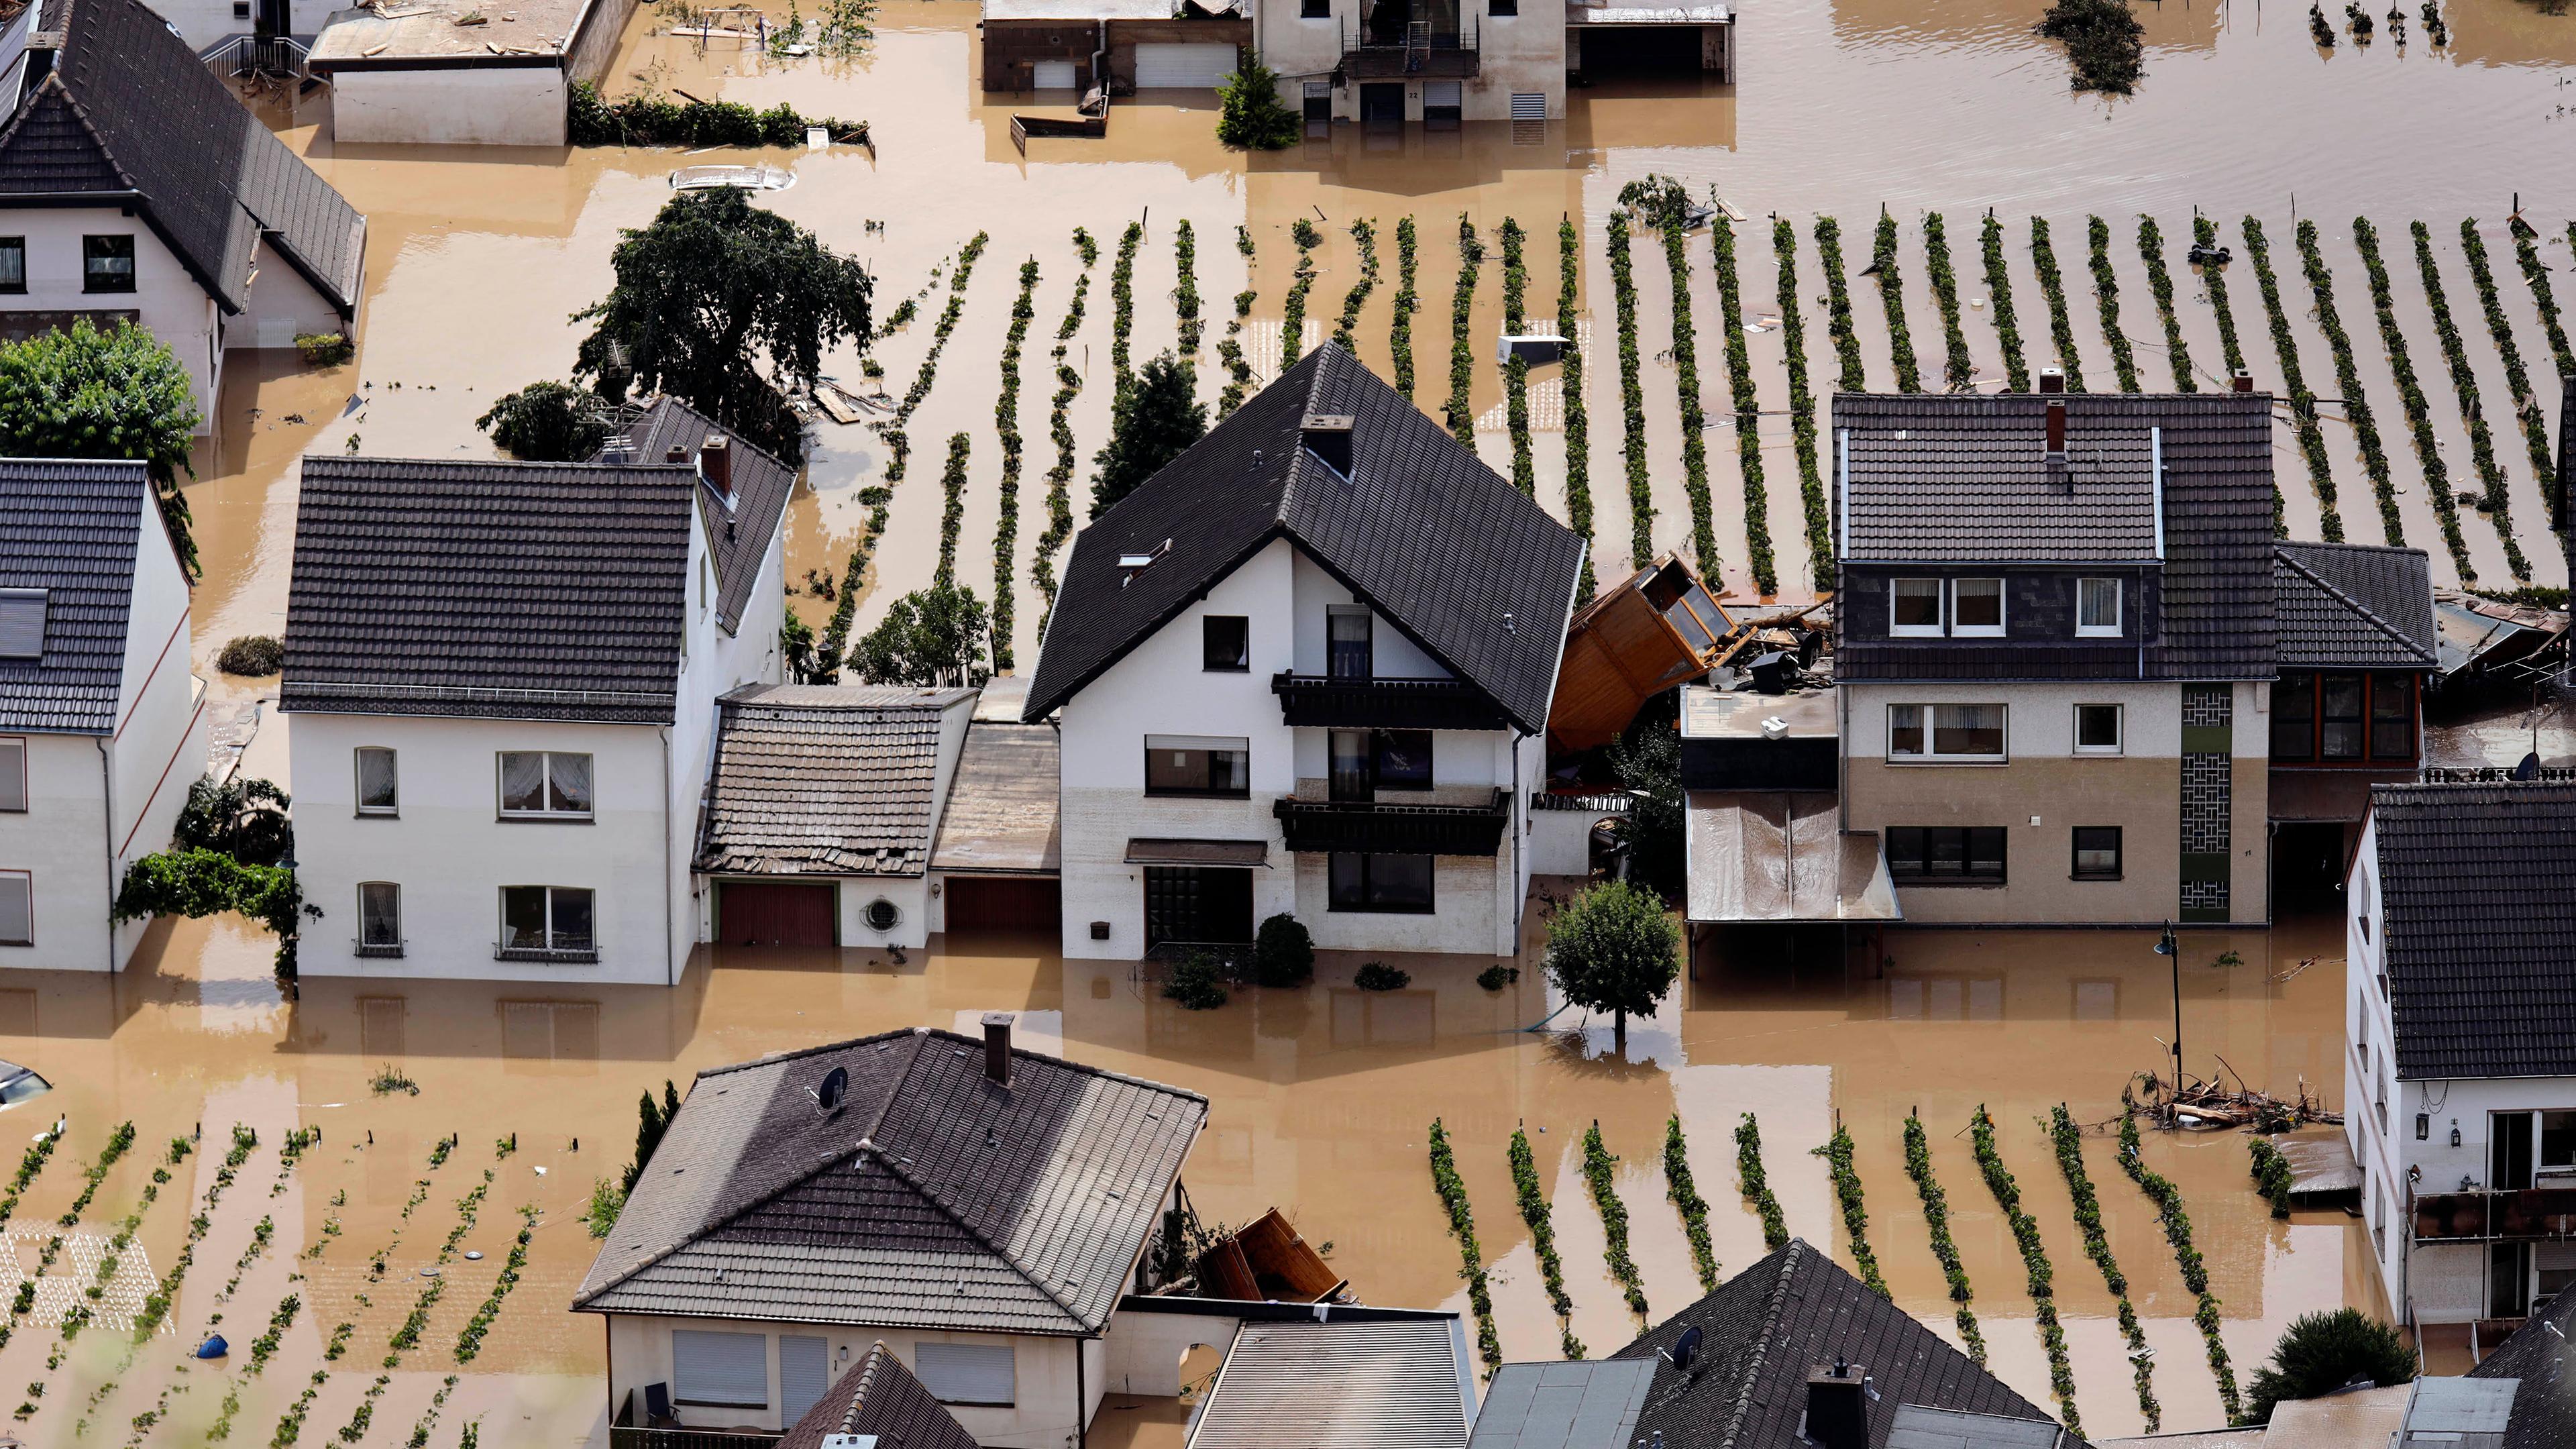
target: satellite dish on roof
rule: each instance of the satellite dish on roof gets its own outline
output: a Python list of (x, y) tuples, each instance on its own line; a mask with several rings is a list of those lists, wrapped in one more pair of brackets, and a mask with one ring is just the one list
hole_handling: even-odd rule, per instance
[(845, 1067), (835, 1066), (823, 1079), (818, 1088), (809, 1090), (820, 1109), (829, 1112), (837, 1109), (846, 1097), (849, 1075)]
[(1701, 1326), (1693, 1325), (1686, 1328), (1673, 1347), (1670, 1357), (1677, 1369), (1688, 1370), (1694, 1361), (1702, 1343), (1703, 1335)]
[(2516, 781), (2523, 782), (2535, 781), (2539, 779), (2541, 766), (2537, 751), (2527, 754), (2512, 771), (2511, 778)]

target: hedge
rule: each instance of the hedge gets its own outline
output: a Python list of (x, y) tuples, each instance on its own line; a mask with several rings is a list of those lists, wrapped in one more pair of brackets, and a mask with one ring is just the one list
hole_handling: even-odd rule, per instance
[[(2546, 484), (2554, 478), (2556, 469), (2545, 414), (2531, 383), (2509, 321), (2500, 303), (2486, 248), (2473, 219), (2464, 219), (2460, 226), (2461, 243), (2478, 293), (2489, 334), (2503, 361), (2508, 387), (2536, 476)], [(2555, 490), (2544, 486), (2544, 494)]]
[(2510, 570), (2518, 580), (2529, 580), (2530, 568), (2512, 530), (2506, 475), (2495, 455), (2491, 431), (2485, 418), (2479, 392), (2460, 334), (2451, 313), (2430, 240), (2429, 226), (2419, 220), (2410, 225), (2420, 280), (2433, 318), (2464, 426), (2471, 440), (2473, 461), (2483, 483), (2483, 508), (2497, 532)]
[(2119, 390), (2132, 394), (2141, 391), (2141, 382), (2137, 372), (2132, 344), (2121, 324), (2118, 305), (2118, 283), (2108, 255), (2109, 228), (2103, 218), (2095, 214), (2087, 220), (2091, 273), (2093, 277), (2099, 320), (2112, 354)]
[(1719, 1265), (1715, 1257), (1707, 1219), (1708, 1204), (1698, 1193), (1688, 1160), (1686, 1140), (1678, 1114), (1668, 1117), (1663, 1156), (1668, 1198), (1672, 1201), (1682, 1221), (1692, 1253), (1695, 1270), (1703, 1292), (1713, 1292), (1719, 1284)]
[(2003, 238), (2003, 226), (1990, 210), (1981, 225), (1981, 247), (1991, 316), (2005, 360), (2006, 391), (2018, 393), (2031, 391), (2031, 377), (2017, 320)]
[(1561, 219), (1557, 327), (1564, 340), (1561, 380), (1567, 523), (1584, 540), (1586, 547), (1575, 603), (1578, 609), (1591, 601), (1596, 591), (1594, 517), (1588, 477), (1588, 413), (1584, 398), (1584, 360), (1578, 343), (1575, 311), (1579, 284), (1579, 233), (1569, 214)]
[(1050, 355), (1057, 383), (1050, 405), (1050, 436), (1056, 447), (1056, 457), (1047, 474), (1046, 507), (1049, 521), (1036, 543), (1031, 570), (1043, 600), (1038, 632), (1043, 637), (1057, 591), (1058, 582), (1053, 556), (1076, 525), (1070, 506), (1069, 484), (1077, 462), (1074, 435), (1069, 422), (1069, 404), (1081, 389), (1081, 375), (1065, 363), (1069, 342), (1083, 320), (1092, 266), (1097, 262), (1097, 246), (1085, 229), (1076, 227), (1075, 240), (1082, 264), (1068, 309), (1055, 332)]
[(2243, 1411), (2239, 1388), (2221, 1333), (2220, 1302), (2210, 1293), (2205, 1262), (2193, 1243), (2191, 1226), (2175, 1185), (2143, 1164), (2134, 1104), (2128, 1089), (2124, 1087), (2118, 1156), (2124, 1171), (2156, 1204), (2185, 1286), (2198, 1297), (2193, 1320), (2203, 1336), (2206, 1357), (2217, 1380), (2227, 1421), (2235, 1423)]
[(1562, 1265), (1553, 1234), (1552, 1215), (1537, 1175), (1534, 1158), (1525, 1127), (1516, 1127), (1510, 1140), (1509, 1155), (1521, 1216), (1530, 1230), (1534, 1253), (1539, 1263), (1550, 1304), (1559, 1321), (1562, 1351), (1569, 1360), (1585, 1358), (1585, 1348), (1573, 1334), (1569, 1322), (1573, 1307), (1563, 1281)]
[(1394, 386), (1409, 402), (1414, 394), (1416, 372), (1412, 346), (1412, 317), (1420, 305), (1417, 283), (1417, 231), (1414, 218), (1408, 215), (1399, 220), (1395, 231), (1399, 266), (1398, 289), (1393, 299), (1390, 339)]
[(1653, 558), (1652, 523), (1655, 515), (1648, 474), (1636, 318), (1636, 299), (1628, 224), (1625, 216), (1613, 213), (1607, 224), (1607, 240), (1616, 311), (1624, 428), (1623, 457), (1632, 520), (1631, 565), (1642, 568)]
[(1473, 300), (1483, 249), (1468, 213), (1460, 212), (1457, 235), (1461, 266), (1453, 292), (1449, 395), (1445, 406), (1448, 426), (1461, 445), (1474, 450), (1471, 386), (1474, 353), (1470, 334)]
[(591, 82), (576, 81), (568, 88), (567, 141), (574, 146), (638, 145), (692, 147), (803, 147), (809, 127), (822, 127), (838, 141), (868, 142), (867, 122), (804, 116), (783, 102), (763, 112), (738, 103), (674, 100), (649, 91), (607, 102)]
[(1930, 1161), (1927, 1135), (1917, 1114), (1910, 1112), (1902, 1130), (1908, 1174), (1915, 1184), (1922, 1204), (1932, 1251), (1943, 1268), (1950, 1298), (1954, 1303), (1954, 1322), (1972, 1360), (1982, 1368), (1986, 1363), (1987, 1348), (1977, 1321), (1969, 1306), (1973, 1293), (1949, 1225), (1945, 1191), (1939, 1185)]
[(2053, 1107), (2049, 1129), (2055, 1156), (2070, 1190), (2072, 1211), (2087, 1253), (2102, 1274), (2107, 1289), (2114, 1297), (2118, 1321), (2129, 1349), (2134, 1385), (2147, 1434), (2159, 1432), (2162, 1410), (2152, 1387), (2153, 1358), (2129, 1295), (2128, 1284), (2107, 1239), (2097, 1195), (2082, 1155), (2082, 1133), (2063, 1104)]
[(1776, 1250), (1789, 1241), (1784, 1214), (1768, 1183), (1762, 1159), (1758, 1122), (1753, 1112), (1742, 1113), (1735, 1135), (1740, 1194), (1756, 1211), (1762, 1222), (1766, 1251)]
[(1827, 215), (1817, 219), (1813, 230), (1827, 287), (1827, 326), (1839, 363), (1839, 384), (1841, 391), (1860, 392), (1867, 389), (1863, 358), (1854, 327), (1840, 244), (1839, 222)]
[[(1523, 494), (1534, 497), (1536, 488), (1529, 404), (1528, 363), (1516, 355), (1506, 361), (1504, 384), (1507, 429), (1512, 451), (1512, 482)], [(1503, 265), (1504, 330), (1509, 334), (1519, 334), (1526, 324), (1525, 299), (1527, 280), (1525, 261), (1526, 234), (1515, 218), (1507, 216), (1499, 228)]]
[(1175, 314), (1178, 319), (1178, 356), (1185, 361), (1196, 358), (1204, 332), (1201, 297), (1198, 290), (1195, 271), (1195, 236), (1193, 224), (1185, 218), (1177, 223), (1175, 243), (1177, 280), (1173, 295)]
[(1941, 213), (1927, 213), (1924, 222), (1927, 273), (1944, 326), (1945, 350), (1945, 380), (1953, 392), (1968, 387), (1975, 369), (1963, 331), (1953, 261)]
[(1883, 209), (1875, 231), (1872, 266), (1890, 336), (1892, 360), (1899, 392), (1916, 393), (1923, 391), (1918, 365), (1905, 315), (1898, 250), (1898, 230), (1892, 215)]
[(2199, 391), (2173, 302), (2173, 285), (2164, 252), (2164, 242), (2160, 227), (2152, 216), (2140, 214), (2138, 231), (2138, 244), (2167, 344), (2169, 364), (2176, 392), (2193, 393)]
[(1365, 218), (1353, 222), (1349, 230), (1355, 240), (1359, 267), (1358, 278), (1346, 294), (1333, 339), (1347, 351), (1355, 347), (1354, 333), (1360, 312), (1379, 275), (1374, 226)]
[(1862, 1184), (1852, 1162), (1854, 1146), (1847, 1129), (1839, 1124), (1829, 1142), (1811, 1151), (1826, 1160), (1846, 1229), (1850, 1250), (1862, 1283), (1885, 1299), (1892, 1299), (1867, 1236), (1867, 1221)]
[(2332, 278), (2317, 241), (2314, 221), (2302, 220), (2295, 230), (2306, 279), (2314, 298), (2316, 318), (2330, 345), (2346, 412), (2379, 503), (2386, 543), (2402, 546), (2404, 535), (2385, 451), (2359, 377), (2352, 344), (2333, 300)]
[(1982, 1103), (1972, 1116), (1971, 1137), (1980, 1170), (2014, 1234), (2025, 1268), (2028, 1292), (2034, 1302), (2037, 1324), (2050, 1368), (2051, 1388), (2067, 1430), (2079, 1438), (2083, 1437), (2064, 1332), (2059, 1321), (2053, 1298), (2053, 1272), (2037, 1224), (2021, 1206), (2017, 1184), (1996, 1150), (1994, 1125)]
[(991, 615), (993, 665), (996, 672), (1009, 672), (1013, 661), (1014, 590), (1011, 583), (1018, 525), (1018, 496), (1024, 441), (1018, 423), (1021, 353), (1034, 312), (1033, 295), (1039, 276), (1039, 265), (1031, 258), (1020, 269), (1020, 291), (1014, 301), (1001, 359), (1001, 385), (995, 409), (996, 434), (1002, 453), (998, 516), (994, 541), (994, 599)]
[(1583, 1171), (1592, 1199), (1603, 1221), (1605, 1233), (1605, 1263), (1610, 1276), (1620, 1285), (1627, 1306), (1643, 1320), (1650, 1314), (1639, 1271), (1629, 1252), (1627, 1212), (1616, 1194), (1614, 1167), (1618, 1159), (1607, 1152), (1597, 1118), (1588, 1129), (1583, 1142)]
[(1452, 1233), (1459, 1241), (1462, 1260), (1461, 1275), (1468, 1283), (1471, 1308), (1478, 1324), (1478, 1347), (1489, 1374), (1503, 1365), (1502, 1353), (1492, 1308), (1488, 1275), (1483, 1263), (1465, 1187), (1456, 1169), (1453, 1151), (1442, 1121), (1436, 1117), (1430, 1127), (1429, 1159), (1434, 1186), (1446, 1209)]
[(1671, 332), (1682, 440), (1683, 482), (1692, 517), (1695, 564), (1702, 577), (1714, 584), (1720, 580), (1720, 559), (1716, 548), (1705, 449), (1705, 422), (1701, 384), (1696, 364), (1695, 332), (1689, 292), (1689, 274), (1679, 207), (1666, 209), (1660, 232), (1672, 289)]

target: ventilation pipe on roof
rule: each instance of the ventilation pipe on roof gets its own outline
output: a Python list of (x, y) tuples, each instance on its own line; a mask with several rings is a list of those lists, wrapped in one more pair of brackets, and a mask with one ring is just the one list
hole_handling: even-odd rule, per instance
[(1011, 1037), (1014, 1015), (1007, 1012), (987, 1012), (981, 1018), (984, 1035), (986, 1059), (985, 1073), (989, 1081), (1005, 1087), (1010, 1085), (1012, 1073)]
[(1304, 447), (1338, 475), (1346, 479), (1352, 477), (1354, 468), (1353, 419), (1348, 415), (1309, 413), (1301, 420), (1301, 441)]
[(2234, 370), (2231, 379), (2233, 391), (2242, 394), (2250, 394), (2255, 390), (2253, 377), (2248, 369), (2240, 368)]
[(1804, 1438), (1821, 1449), (1866, 1449), (1870, 1441), (1866, 1368), (1837, 1357), (1832, 1363), (1815, 1365), (1807, 1378), (1807, 1402)]
[(663, 461), (667, 465), (686, 464), (689, 460), (688, 451), (684, 445), (673, 443), (666, 448)]

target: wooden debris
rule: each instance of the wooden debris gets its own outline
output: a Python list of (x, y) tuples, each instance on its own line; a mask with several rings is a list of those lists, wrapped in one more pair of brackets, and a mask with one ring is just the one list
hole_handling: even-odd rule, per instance
[(2219, 1130), (2251, 1127), (2263, 1132), (2280, 1132), (2311, 1124), (2341, 1125), (2342, 1115), (2323, 1109), (2322, 1100), (2303, 1078), (2298, 1081), (2295, 1098), (2286, 1100), (2247, 1085), (2239, 1076), (2232, 1091), (2225, 1084), (2233, 1069), (2225, 1069), (2217, 1080), (2186, 1079), (2178, 1088), (2151, 1072), (2141, 1074), (2135, 1079), (2145, 1090), (2135, 1101), (2134, 1110), (2166, 1130)]

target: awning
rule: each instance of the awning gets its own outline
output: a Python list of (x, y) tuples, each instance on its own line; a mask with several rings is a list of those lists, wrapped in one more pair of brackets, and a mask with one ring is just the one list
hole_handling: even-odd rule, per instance
[(1130, 838), (1124, 860), (1130, 864), (1168, 866), (1256, 867), (1266, 865), (1267, 845), (1266, 841), (1243, 841)]
[(1687, 919), (1694, 923), (1895, 921), (1902, 919), (1878, 833), (1839, 830), (1837, 797), (1829, 792), (1751, 792), (1695, 791), (1687, 793), (1686, 851)]

